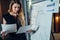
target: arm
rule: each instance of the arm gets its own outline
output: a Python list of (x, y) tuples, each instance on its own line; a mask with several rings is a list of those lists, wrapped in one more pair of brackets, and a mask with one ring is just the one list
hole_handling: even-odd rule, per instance
[(3, 17), (3, 24), (6, 24), (6, 21)]
[[(3, 40), (4, 40), (6, 35), (5, 36), (5, 32), (1, 32)], [(3, 24), (6, 24), (6, 21), (3, 17)]]

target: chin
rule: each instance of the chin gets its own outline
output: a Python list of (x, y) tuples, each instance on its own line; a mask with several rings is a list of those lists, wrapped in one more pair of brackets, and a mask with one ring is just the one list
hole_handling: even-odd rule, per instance
[(16, 14), (18, 12), (13, 12)]

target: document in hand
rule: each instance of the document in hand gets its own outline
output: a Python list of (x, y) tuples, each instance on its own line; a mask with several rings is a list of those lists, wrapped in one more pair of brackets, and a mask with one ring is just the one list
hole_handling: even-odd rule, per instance
[(20, 27), (16, 34), (23, 33), (25, 33), (29, 30), (31, 30), (31, 25), (27, 25), (29, 26), (21, 27)]
[(16, 34), (23, 33), (25, 33), (30, 30), (35, 31), (37, 30), (38, 26), (34, 27), (34, 25), (32, 28), (32, 25), (28, 25), (24, 27), (20, 27)]
[(17, 28), (16, 24), (1, 24), (2, 28), (2, 32), (10, 33), (13, 32), (17, 32)]

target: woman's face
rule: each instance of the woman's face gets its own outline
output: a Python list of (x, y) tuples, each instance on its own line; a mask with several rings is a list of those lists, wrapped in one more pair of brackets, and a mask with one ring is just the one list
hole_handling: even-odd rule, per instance
[(12, 12), (17, 13), (20, 9), (20, 5), (16, 3), (14, 3), (12, 7)]

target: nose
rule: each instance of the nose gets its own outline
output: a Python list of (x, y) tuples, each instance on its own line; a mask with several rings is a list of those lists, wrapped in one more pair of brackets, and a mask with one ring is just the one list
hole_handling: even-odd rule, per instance
[(16, 11), (20, 10), (18, 9), (20, 8), (16, 8)]
[(16, 8), (16, 12), (17, 11), (20, 9)]

